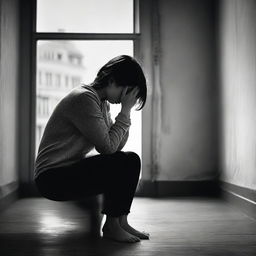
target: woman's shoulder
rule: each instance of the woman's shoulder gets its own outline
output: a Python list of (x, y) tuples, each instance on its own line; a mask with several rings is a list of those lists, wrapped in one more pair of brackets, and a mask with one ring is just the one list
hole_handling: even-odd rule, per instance
[(100, 116), (99, 114), (101, 111), (101, 103), (97, 95), (95, 95), (94, 91), (87, 87), (81, 86), (77, 86), (63, 99), (61, 108), (62, 114), (70, 119), (81, 116), (83, 119), (85, 115), (89, 116), (93, 115), (95, 116), (96, 115)]
[(100, 100), (97, 95), (97, 94), (91, 87), (87, 85), (81, 84), (70, 91), (63, 100), (67, 103), (77, 103), (94, 104), (96, 103), (97, 105), (100, 104)]

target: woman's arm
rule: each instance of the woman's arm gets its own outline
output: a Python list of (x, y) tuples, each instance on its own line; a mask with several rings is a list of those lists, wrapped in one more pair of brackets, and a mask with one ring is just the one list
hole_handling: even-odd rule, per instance
[(122, 150), (126, 143), (128, 139), (129, 135), (129, 129), (125, 134), (122, 140), (119, 145), (117, 150), (119, 151)]
[(100, 153), (105, 154), (110, 154), (116, 152), (121, 142), (129, 128), (131, 124), (129, 115), (126, 115), (120, 112), (115, 119), (115, 123), (109, 128), (106, 123), (102, 112), (100, 107), (100, 103), (96, 97), (92, 94), (86, 93), (88, 94), (83, 94), (75, 95), (69, 105), (67, 110), (66, 110), (68, 118), (90, 143), (94, 145), (96, 150)]
[[(129, 135), (129, 127), (128, 129), (120, 143), (117, 150), (119, 151), (122, 150), (126, 143), (128, 139)], [(109, 124), (109, 129), (113, 124), (113, 123), (110, 112), (110, 107), (109, 103), (105, 103), (107, 104), (107, 117)]]

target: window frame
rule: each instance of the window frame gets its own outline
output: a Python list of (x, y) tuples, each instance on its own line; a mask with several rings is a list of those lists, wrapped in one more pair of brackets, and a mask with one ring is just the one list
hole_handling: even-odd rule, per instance
[(36, 56), (37, 52), (37, 41), (45, 40), (49, 41), (58, 40), (79, 40), (83, 41), (94, 40), (129, 40), (133, 41), (134, 48), (133, 53), (134, 57), (138, 59), (140, 56), (139, 52), (140, 46), (139, 15), (139, 0), (133, 0), (133, 33), (89, 33), (49, 32), (36, 32), (37, 10), (37, 0), (30, 0), (31, 10), (31, 17), (32, 23), (31, 30), (31, 51), (30, 80), (31, 84), (30, 87), (31, 91), (30, 98), (30, 121), (29, 156), (29, 162), (28, 175), (25, 175), (22, 183), (30, 183), (33, 181), (34, 171), (34, 166), (36, 137), (36, 80), (37, 60)]

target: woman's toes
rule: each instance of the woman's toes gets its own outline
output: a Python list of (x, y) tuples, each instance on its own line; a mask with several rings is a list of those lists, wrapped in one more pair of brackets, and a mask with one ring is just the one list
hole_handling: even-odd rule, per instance
[(110, 228), (110, 229), (104, 226), (102, 232), (103, 230), (103, 237), (107, 238), (120, 242), (125, 242), (132, 243), (139, 242), (140, 240), (138, 237), (133, 235), (128, 232), (127, 232), (120, 227), (117, 227), (117, 226), (113, 228), (114, 227)]
[(149, 237), (151, 235), (148, 233), (143, 231), (142, 233), (146, 236)]
[(136, 236), (134, 236), (133, 239), (133, 241), (138, 242), (140, 242), (140, 238)]
[(125, 237), (121, 238), (120, 237), (115, 239), (116, 241), (125, 242), (135, 243), (136, 242), (140, 242), (140, 239), (137, 237), (132, 235), (132, 236)]
[(148, 234), (150, 233), (142, 232), (141, 232), (133, 228), (128, 224), (124, 225), (122, 225), (122, 228), (127, 232), (141, 239), (143, 239), (148, 240), (150, 235)]
[(149, 234), (144, 232), (139, 232), (135, 235), (141, 239), (149, 239)]

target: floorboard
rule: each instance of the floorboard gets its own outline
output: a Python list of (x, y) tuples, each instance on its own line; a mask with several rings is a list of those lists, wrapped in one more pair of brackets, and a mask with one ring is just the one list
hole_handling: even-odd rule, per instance
[(125, 244), (103, 239), (94, 235), (95, 229), (100, 230), (99, 226), (91, 227), (92, 220), (89, 211), (71, 202), (56, 202), (41, 198), (25, 198), (17, 201), (7, 209), (0, 213), (0, 256), (33, 256), (50, 255), (54, 256), (107, 255), (130, 256), (191, 255), (246, 256), (256, 256), (256, 221), (220, 199), (210, 198), (135, 198), (132, 207), (129, 222), (138, 229), (150, 232), (150, 240), (144, 240), (135, 244)]

